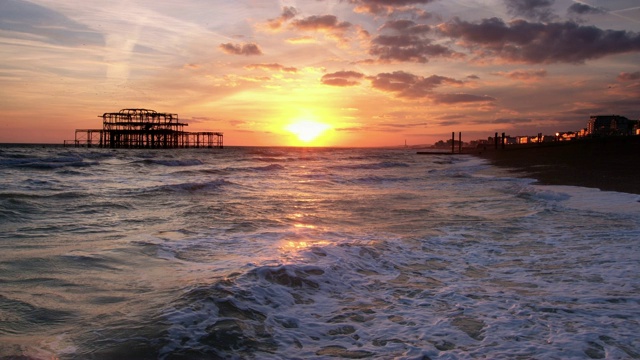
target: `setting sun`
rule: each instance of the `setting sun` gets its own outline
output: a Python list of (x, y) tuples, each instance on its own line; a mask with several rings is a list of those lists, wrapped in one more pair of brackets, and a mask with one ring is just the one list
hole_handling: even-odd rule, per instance
[(305, 143), (309, 143), (317, 138), (323, 133), (331, 127), (326, 124), (310, 120), (300, 120), (285, 127), (286, 130), (292, 133), (301, 141)]

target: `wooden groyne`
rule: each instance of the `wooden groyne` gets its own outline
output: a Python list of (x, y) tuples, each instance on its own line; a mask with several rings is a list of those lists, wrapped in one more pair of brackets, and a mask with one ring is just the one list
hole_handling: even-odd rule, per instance
[(102, 129), (76, 129), (74, 140), (64, 140), (64, 146), (71, 145), (78, 147), (125, 148), (215, 148), (223, 148), (223, 132), (189, 132), (183, 129), (189, 124), (180, 122), (177, 114), (165, 113), (160, 113), (153, 110), (134, 108), (130, 109), (123, 109), (118, 112), (105, 113), (101, 116), (103, 123)]
[[(449, 155), (456, 154), (455, 149), (455, 132), (452, 132), (451, 145), (451, 152), (441, 151), (418, 151), (417, 154), (424, 155)], [(462, 136), (460, 131), (458, 134), (458, 154), (462, 154)]]

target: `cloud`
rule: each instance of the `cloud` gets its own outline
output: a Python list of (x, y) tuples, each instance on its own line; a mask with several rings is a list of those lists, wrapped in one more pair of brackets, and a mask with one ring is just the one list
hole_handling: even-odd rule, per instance
[(343, 31), (349, 28), (352, 25), (348, 22), (339, 22), (336, 16), (332, 15), (326, 15), (318, 16), (314, 15), (303, 19), (293, 21), (292, 26), (296, 29), (300, 30), (323, 31)]
[(431, 94), (433, 90), (440, 85), (447, 84), (461, 85), (464, 82), (451, 78), (435, 75), (424, 77), (401, 71), (396, 71), (392, 73), (381, 73), (371, 79), (372, 87), (385, 92), (390, 92), (395, 93), (398, 97), (407, 98), (418, 98), (425, 97)]
[(274, 19), (270, 19), (267, 23), (270, 28), (274, 30), (280, 29), (284, 23), (290, 20), (296, 16), (299, 12), (293, 7), (288, 7), (284, 6), (282, 12), (282, 13), (279, 17)]
[(380, 29), (381, 31), (388, 30), (388, 29), (400, 32), (404, 34), (413, 34), (418, 35), (428, 33), (431, 29), (429, 25), (423, 24), (418, 24), (411, 20), (405, 20), (391, 20), (386, 22)]
[(409, 20), (394, 20), (386, 22), (380, 29), (381, 34), (371, 40), (370, 54), (376, 56), (382, 61), (393, 61), (427, 63), (430, 57), (453, 57), (461, 55), (444, 46), (437, 44), (433, 44), (432, 40), (425, 36), (432, 31), (431, 27), (425, 24), (419, 24)]
[(292, 44), (302, 44), (311, 43), (315, 42), (315, 39), (313, 37), (309, 36), (299, 36), (301, 37), (296, 37), (287, 39), (287, 43), (288, 42)]
[(555, 0), (504, 0), (505, 3), (510, 14), (523, 17), (530, 19), (544, 21), (551, 21), (555, 16), (550, 8), (553, 5)]
[(349, 2), (356, 5), (355, 12), (363, 12), (367, 13), (376, 14), (392, 13), (396, 9), (409, 7), (415, 5), (422, 5), (430, 3), (436, 0), (349, 0)]
[(347, 41), (345, 34), (352, 27), (352, 23), (338, 21), (337, 17), (333, 15), (313, 15), (303, 19), (295, 20), (290, 23), (291, 28), (300, 31), (312, 31), (321, 32), (341, 43), (343, 43)]
[(25, 1), (17, 0), (10, 0), (0, 2), (0, 30), (7, 30), (13, 33), (25, 35), (35, 35), (38, 39), (47, 43), (74, 47), (77, 46), (88, 45), (105, 46), (105, 41), (104, 36), (85, 25), (77, 22), (60, 13), (42, 6)]
[(638, 72), (629, 73), (625, 72), (620, 73), (617, 78), (620, 81), (631, 81), (640, 80), (640, 71), (636, 71)]
[(450, 85), (459, 86), (465, 83), (462, 81), (447, 77), (435, 75), (424, 77), (401, 71), (397, 71), (392, 73), (381, 73), (373, 77), (368, 78), (371, 82), (373, 88), (384, 92), (393, 93), (396, 97), (401, 98), (414, 100), (423, 99), (427, 99), (439, 104), (457, 104), (464, 103), (493, 102), (497, 100), (492, 97), (461, 93), (435, 93), (433, 90), (442, 85)]
[(496, 124), (514, 124), (529, 123), (533, 122), (533, 120), (529, 118), (497, 118), (493, 120), (492, 119), (491, 123)]
[(543, 69), (538, 70), (516, 70), (509, 72), (499, 72), (495, 74), (506, 77), (514, 80), (533, 81), (538, 80), (547, 76), (547, 71)]
[(294, 67), (286, 67), (280, 64), (274, 63), (267, 64), (263, 63), (259, 64), (250, 64), (245, 66), (245, 69), (252, 70), (256, 69), (270, 71), (277, 71), (282, 72), (297, 73), (298, 69)]
[(219, 47), (224, 53), (234, 55), (240, 55), (249, 56), (258, 55), (262, 55), (262, 51), (257, 44), (251, 43), (242, 44), (222, 43)]
[(343, 87), (350, 86), (354, 86), (360, 83), (358, 80), (362, 79), (366, 76), (364, 74), (354, 71), (341, 71), (337, 72), (324, 75), (321, 79), (321, 82), (326, 85), (339, 86)]
[(431, 97), (434, 102), (441, 104), (456, 104), (461, 103), (484, 102), (493, 102), (497, 100), (492, 97), (484, 95), (479, 96), (477, 95), (461, 93), (451, 93), (449, 94), (436, 94)]
[(575, 2), (568, 8), (567, 12), (570, 14), (586, 15), (589, 14), (601, 14), (606, 12), (603, 9), (594, 7), (591, 6), (586, 4)]
[(504, 61), (536, 64), (541, 63), (582, 63), (587, 60), (601, 58), (609, 55), (640, 51), (640, 35), (622, 30), (603, 30), (593, 26), (582, 26), (573, 22), (555, 23), (535, 23), (522, 20), (516, 20), (506, 23), (497, 18), (485, 19), (479, 23), (472, 23), (455, 18), (451, 21), (437, 27), (441, 34), (459, 40), (459, 44), (473, 50), (478, 57), (485, 58), (499, 58)]

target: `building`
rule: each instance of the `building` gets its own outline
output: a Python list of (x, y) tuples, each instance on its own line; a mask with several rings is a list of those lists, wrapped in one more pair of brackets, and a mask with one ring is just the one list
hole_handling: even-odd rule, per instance
[(623, 116), (615, 115), (598, 115), (596, 116), (591, 116), (588, 124), (587, 131), (588, 135), (597, 136), (626, 135), (631, 135), (633, 126), (635, 122), (632, 121)]
[(180, 122), (177, 114), (165, 113), (159, 113), (153, 110), (133, 108), (131, 109), (123, 109), (118, 112), (105, 113), (101, 116), (103, 124), (102, 129), (76, 129), (74, 140), (65, 140), (65, 145), (73, 143), (75, 147), (85, 146), (90, 147), (95, 146), (109, 148), (180, 148), (205, 147), (210, 148), (214, 147), (223, 148), (223, 132), (188, 132), (183, 130), (189, 124)]

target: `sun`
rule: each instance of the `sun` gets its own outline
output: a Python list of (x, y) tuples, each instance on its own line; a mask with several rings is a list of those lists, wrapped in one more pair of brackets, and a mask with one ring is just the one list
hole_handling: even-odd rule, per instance
[(311, 120), (299, 120), (293, 123), (292, 123), (285, 127), (285, 129), (295, 135), (301, 142), (305, 143), (309, 143), (315, 140), (327, 130), (331, 127), (327, 124)]

